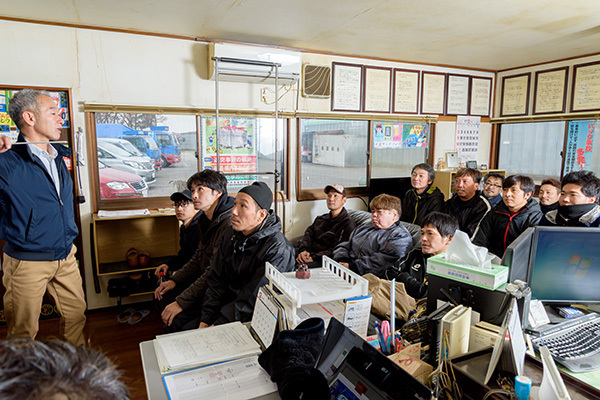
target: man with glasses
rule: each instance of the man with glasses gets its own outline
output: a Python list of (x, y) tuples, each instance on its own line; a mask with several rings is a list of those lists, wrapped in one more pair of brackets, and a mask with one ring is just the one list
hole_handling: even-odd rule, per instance
[(492, 207), (492, 208), (499, 204), (502, 200), (502, 187), (504, 180), (504, 175), (497, 173), (489, 173), (484, 177), (483, 194), (486, 198)]
[(156, 268), (155, 273), (157, 279), (162, 274), (172, 273), (182, 268), (192, 257), (197, 250), (200, 238), (200, 232), (198, 224), (200, 214), (194, 207), (191, 191), (186, 189), (181, 192), (175, 192), (169, 198), (174, 202), (175, 214), (176, 218), (181, 222), (179, 237), (180, 250), (176, 256), (169, 259), (166, 263), (162, 264)]

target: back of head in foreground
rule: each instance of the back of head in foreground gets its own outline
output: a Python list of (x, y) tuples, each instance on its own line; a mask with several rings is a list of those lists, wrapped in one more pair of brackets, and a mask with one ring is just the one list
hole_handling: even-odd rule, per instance
[(29, 339), (0, 340), (0, 398), (4, 400), (36, 400), (40, 399), (63, 400), (124, 400), (129, 399), (129, 393), (127, 387), (119, 380), (121, 375), (113, 364), (106, 356), (92, 349), (81, 347), (75, 347), (67, 342), (57, 341), (40, 342)]

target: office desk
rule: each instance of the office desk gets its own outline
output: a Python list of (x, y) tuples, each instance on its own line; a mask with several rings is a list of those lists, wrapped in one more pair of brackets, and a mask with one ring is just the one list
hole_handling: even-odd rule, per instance
[[(148, 399), (151, 400), (168, 400), (167, 393), (159, 369), (153, 342), (151, 339), (140, 343), (140, 350)], [(276, 392), (268, 395), (258, 397), (254, 400), (281, 400), (280, 396)]]

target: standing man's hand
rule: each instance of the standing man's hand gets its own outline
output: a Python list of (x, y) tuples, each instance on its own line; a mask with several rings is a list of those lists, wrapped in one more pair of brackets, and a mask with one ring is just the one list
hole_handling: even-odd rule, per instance
[(0, 135), (0, 153), (2, 153), (8, 150), (12, 147), (12, 143), (11, 142), (10, 137), (4, 135)]

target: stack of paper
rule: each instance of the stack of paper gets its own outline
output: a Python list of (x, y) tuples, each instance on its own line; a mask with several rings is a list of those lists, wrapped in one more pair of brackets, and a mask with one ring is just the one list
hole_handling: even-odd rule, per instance
[(165, 374), (239, 358), (259, 354), (261, 350), (259, 345), (253, 338), (248, 329), (239, 322), (235, 322), (227, 324), (159, 336), (153, 341), (161, 374)]

